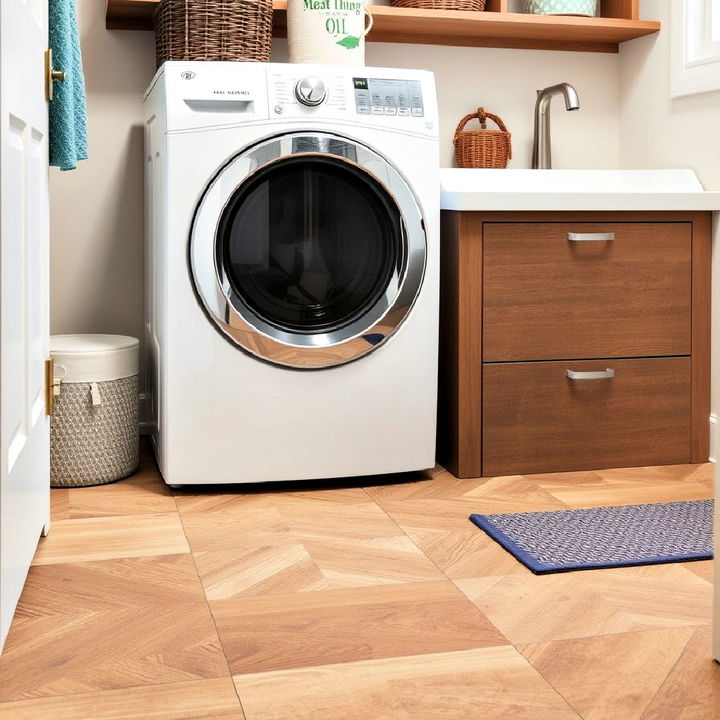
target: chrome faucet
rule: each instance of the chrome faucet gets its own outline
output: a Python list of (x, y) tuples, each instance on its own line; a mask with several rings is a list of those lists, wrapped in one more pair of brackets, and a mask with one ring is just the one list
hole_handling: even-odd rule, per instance
[(567, 83), (561, 83), (537, 91), (537, 97), (534, 115), (534, 136), (532, 162), (532, 169), (548, 169), (552, 167), (551, 152), (550, 119), (549, 111), (552, 97), (558, 94), (563, 94), (567, 111), (576, 110), (580, 107), (578, 94), (574, 88)]

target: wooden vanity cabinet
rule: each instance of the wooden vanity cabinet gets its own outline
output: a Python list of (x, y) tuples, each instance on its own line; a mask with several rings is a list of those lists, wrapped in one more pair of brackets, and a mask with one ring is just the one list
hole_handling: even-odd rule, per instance
[(441, 246), (440, 371), (438, 433), (438, 461), (459, 477), (555, 472), (646, 465), (703, 462), (708, 459), (709, 438), (711, 214), (706, 212), (545, 212), (531, 213), (442, 211)]

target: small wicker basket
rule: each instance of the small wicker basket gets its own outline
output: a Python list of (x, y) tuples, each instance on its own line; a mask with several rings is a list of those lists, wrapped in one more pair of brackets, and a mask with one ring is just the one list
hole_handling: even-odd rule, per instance
[[(454, 136), (455, 156), (458, 167), (465, 168), (506, 168), (508, 160), (512, 157), (511, 140), (511, 134), (499, 116), (486, 112), (483, 108), (479, 108), (477, 112), (466, 115), (457, 126)], [(465, 125), (471, 120), (477, 118), (481, 126), (479, 130), (464, 130)], [(486, 125), (487, 117), (495, 122), (500, 130), (487, 130)]]
[(397, 7), (428, 9), (450, 10), (473, 11), (483, 11), (487, 0), (391, 0), (391, 5)]
[(270, 61), (273, 11), (272, 0), (161, 0), (154, 16), (157, 67), (167, 60)]

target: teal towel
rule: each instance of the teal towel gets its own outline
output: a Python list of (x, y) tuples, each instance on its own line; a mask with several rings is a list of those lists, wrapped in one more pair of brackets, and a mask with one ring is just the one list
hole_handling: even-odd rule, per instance
[(49, 0), (49, 45), (52, 50), (54, 68), (65, 71), (65, 82), (53, 81), (53, 99), (49, 104), (49, 155), (50, 165), (59, 167), (63, 170), (75, 169), (78, 160), (87, 159), (87, 120), (85, 90), (75, 0)]

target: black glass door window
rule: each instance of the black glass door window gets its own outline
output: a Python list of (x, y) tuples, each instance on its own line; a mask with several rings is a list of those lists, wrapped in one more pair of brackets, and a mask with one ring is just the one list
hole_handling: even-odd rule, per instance
[(248, 308), (264, 321), (279, 328), (307, 333), (328, 332), (351, 323), (376, 304), (385, 291), (392, 276), (404, 262), (401, 221), (395, 204), (384, 189), (367, 173), (350, 162), (327, 156), (302, 155), (281, 160), (258, 171), (233, 194), (220, 219), (217, 241), (218, 261), (222, 262), (233, 291)]

